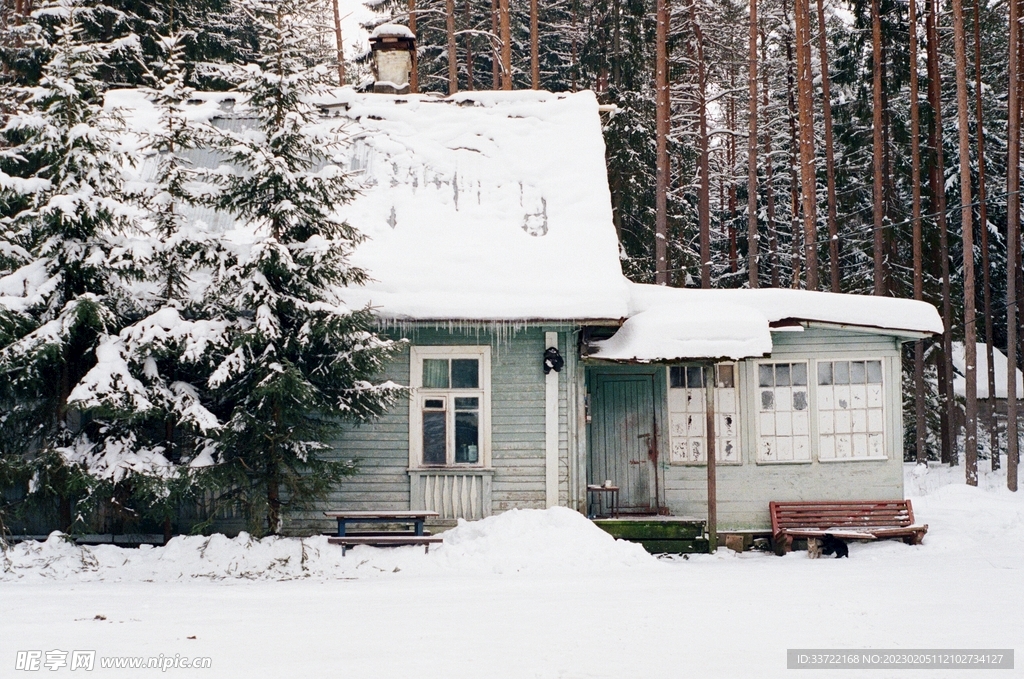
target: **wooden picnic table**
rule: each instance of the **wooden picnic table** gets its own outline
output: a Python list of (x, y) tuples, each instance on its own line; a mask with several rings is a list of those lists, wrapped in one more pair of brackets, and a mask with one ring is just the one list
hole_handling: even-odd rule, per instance
[(381, 524), (394, 523), (401, 523), (412, 524), (415, 536), (424, 536), (424, 523), (426, 519), (439, 517), (438, 513), (434, 511), (418, 510), (400, 510), (394, 511), (390, 510), (368, 511), (334, 511), (324, 512), (325, 517), (337, 519), (337, 537), (346, 537), (347, 523), (377, 523)]

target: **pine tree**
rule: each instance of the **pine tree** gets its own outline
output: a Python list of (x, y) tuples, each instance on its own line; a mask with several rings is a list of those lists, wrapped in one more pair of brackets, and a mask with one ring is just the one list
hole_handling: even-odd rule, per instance
[(324, 454), (342, 421), (364, 421), (383, 412), (397, 392), (390, 384), (371, 383), (395, 345), (373, 334), (374, 318), (369, 309), (351, 310), (344, 305), (339, 288), (363, 283), (367, 274), (349, 263), (350, 250), (362, 239), (357, 231), (336, 217), (333, 207), (349, 200), (354, 193), (342, 171), (329, 162), (339, 143), (335, 135), (316, 126), (318, 114), (310, 103), (328, 72), (308, 60), (311, 31), (301, 20), (310, 3), (297, 0), (250, 0), (245, 6), (260, 33), (261, 54), (246, 69), (238, 91), (244, 96), (255, 128), (244, 133), (225, 132), (224, 148), (235, 170), (222, 176), (216, 205), (256, 231), (249, 252), (217, 280), (217, 301), (227, 322), (227, 347), (214, 349), (218, 363), (209, 380), (213, 411), (224, 424), (216, 473), (247, 510), (254, 531), (277, 533), (282, 525), (282, 506), (298, 507), (324, 494), (354, 470), (349, 462), (331, 460)]
[[(9, 90), (11, 96), (22, 95), (23, 105), (3, 130), (10, 147), (2, 153), (0, 183), (6, 206), (0, 250), (18, 259), (18, 268), (3, 279), (4, 297), (0, 297), (0, 316), (7, 335), (0, 353), (1, 412), (0, 437), (8, 454), (22, 455), (33, 472), (32, 495), (58, 499), (61, 528), (71, 528), (75, 501), (92, 494), (99, 479), (113, 479), (122, 472), (121, 459), (111, 461), (97, 442), (104, 437), (103, 425), (86, 417), (70, 403), (72, 390), (96, 362), (96, 352), (103, 352), (102, 338), (139, 312), (130, 285), (140, 274), (134, 250), (140, 229), (138, 208), (125, 192), (122, 171), (133, 159), (119, 148), (120, 120), (100, 106), (102, 84), (96, 76), (109, 50), (101, 43), (82, 43), (76, 5), (70, 2), (53, 9), (62, 16), (55, 43), (41, 46), (52, 57), (43, 68), (39, 86)], [(121, 397), (144, 409), (145, 397), (131, 380), (121, 384)], [(131, 462), (137, 467), (159, 466), (160, 459), (138, 457)]]

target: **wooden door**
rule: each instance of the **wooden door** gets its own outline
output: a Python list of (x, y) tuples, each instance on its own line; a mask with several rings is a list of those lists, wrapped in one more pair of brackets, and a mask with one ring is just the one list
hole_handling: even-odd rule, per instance
[(588, 462), (588, 484), (602, 484), (607, 480), (620, 487), (619, 502), (621, 511), (642, 513), (656, 511), (655, 488), (655, 464), (650, 458), (650, 447), (655, 435), (654, 378), (653, 374), (620, 374), (594, 372), (591, 384), (591, 421)]

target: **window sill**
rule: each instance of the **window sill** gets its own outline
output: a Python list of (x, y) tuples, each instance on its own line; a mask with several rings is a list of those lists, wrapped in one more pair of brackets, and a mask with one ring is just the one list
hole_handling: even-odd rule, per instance
[(468, 474), (493, 475), (495, 470), (491, 467), (470, 466), (426, 466), (411, 468), (407, 468), (407, 473), (434, 474)]
[(767, 466), (803, 465), (810, 465), (813, 461), (809, 459), (807, 460), (772, 460), (768, 461), (764, 460), (760, 460), (756, 461), (756, 465)]

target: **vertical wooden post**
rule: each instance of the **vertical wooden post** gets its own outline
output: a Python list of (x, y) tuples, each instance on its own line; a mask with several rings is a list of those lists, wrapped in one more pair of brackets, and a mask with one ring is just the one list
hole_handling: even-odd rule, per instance
[[(559, 421), (559, 373), (552, 370), (545, 375), (545, 468), (546, 506), (550, 508), (558, 505)], [(558, 349), (558, 332), (545, 332), (545, 347)]]
[(668, 0), (656, 0), (656, 37), (655, 48), (656, 66), (655, 70), (656, 114), (656, 221), (655, 244), (655, 280), (658, 285), (667, 285), (669, 281), (667, 261), (667, 200), (669, 165), (667, 142), (669, 127), (669, 108), (667, 62)]
[(965, 378), (965, 477), (968, 485), (977, 486), (977, 432), (976, 315), (972, 195), (970, 159), (969, 110), (966, 76), (966, 40), (963, 19), (962, 0), (953, 0), (954, 38), (960, 163), (961, 222), (963, 257)]
[(338, 0), (332, 0), (335, 30), (337, 57), (338, 81), (339, 86), (344, 86), (345, 82), (345, 74), (344, 51), (342, 31)]
[[(412, 66), (410, 80), (410, 93), (418, 93), (418, 47), (412, 51)], [(411, 32), (416, 36), (417, 30), (417, 23), (416, 0), (408, 0), (408, 10), (409, 12), (408, 25)]]
[(873, 235), (874, 295), (885, 295), (887, 290), (884, 259), (884, 228), (883, 161), (884, 157), (883, 140), (882, 66), (881, 27), (879, 0), (871, 0), (873, 63), (873, 96), (872, 101), (873, 129)]
[(1008, 131), (1007, 135), (1008, 153), (1007, 185), (1008, 239), (1006, 298), (1007, 304), (1007, 439), (1007, 488), (1012, 491), (1018, 491), (1018, 415), (1016, 382), (1018, 337), (1017, 278), (1016, 263), (1020, 254), (1020, 140), (1020, 82), (1021, 70), (1024, 64), (1020, 57), (1021, 38), (1020, 17), (1020, 3), (1010, 0), (1009, 7), (1009, 34)]
[(714, 553), (717, 548), (717, 485), (714, 390), (716, 382), (715, 364), (711, 363), (705, 369), (706, 428), (707, 495), (708, 509), (708, 517), (707, 530), (709, 538), (709, 552)]
[(539, 17), (538, 0), (530, 0), (530, 19), (531, 23), (530, 27), (531, 53), (531, 85), (532, 89), (536, 90), (540, 89), (539, 50)]
[(454, 0), (446, 0), (446, 20), (448, 75), (448, 95), (457, 93), (458, 89), (457, 53), (455, 33), (455, 7)]
[(758, 274), (759, 252), (759, 238), (757, 220), (757, 158), (758, 140), (757, 136), (758, 96), (758, 58), (757, 47), (758, 33), (757, 0), (750, 0), (749, 9), (749, 29), (748, 106), (749, 110), (748, 121), (748, 203), (747, 207), (748, 227), (748, 284), (751, 289), (759, 287)]
[(833, 125), (831, 103), (829, 65), (827, 33), (823, 0), (817, 0), (819, 39), (819, 54), (821, 66), (823, 116), (824, 122), (824, 136), (826, 171), (827, 205), (827, 225), (829, 237), (830, 281), (831, 292), (841, 293), (841, 275), (839, 239), (838, 233), (833, 140)]
[(510, 26), (510, 19), (509, 0), (499, 0), (499, 15), (501, 47), (501, 84), (503, 90), (512, 90), (512, 83), (511, 45)]

